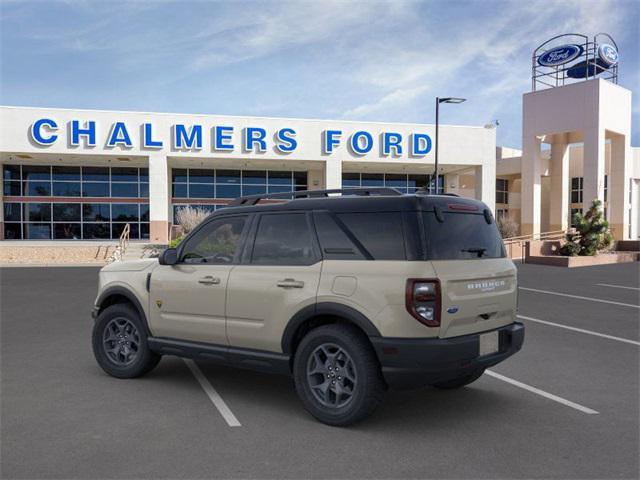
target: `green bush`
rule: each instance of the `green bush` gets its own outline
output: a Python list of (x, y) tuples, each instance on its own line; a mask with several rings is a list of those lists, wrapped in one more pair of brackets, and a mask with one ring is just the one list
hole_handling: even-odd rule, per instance
[(594, 256), (600, 251), (604, 250), (610, 247), (613, 242), (613, 238), (609, 231), (609, 225), (604, 216), (601, 202), (595, 199), (586, 214), (576, 213), (573, 219), (576, 232), (571, 232), (566, 235), (566, 243), (560, 248), (560, 254), (568, 256)]
[(169, 242), (169, 248), (176, 248), (179, 244), (184, 238), (184, 235), (181, 236), (174, 239)]

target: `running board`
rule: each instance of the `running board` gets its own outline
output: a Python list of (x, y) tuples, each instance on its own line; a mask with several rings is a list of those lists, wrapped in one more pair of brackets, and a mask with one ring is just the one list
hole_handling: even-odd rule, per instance
[(286, 354), (251, 349), (247, 349), (211, 344), (160, 337), (149, 337), (147, 341), (150, 349), (158, 354), (171, 355), (199, 360), (208, 361), (218, 364), (269, 373), (291, 375), (290, 356)]

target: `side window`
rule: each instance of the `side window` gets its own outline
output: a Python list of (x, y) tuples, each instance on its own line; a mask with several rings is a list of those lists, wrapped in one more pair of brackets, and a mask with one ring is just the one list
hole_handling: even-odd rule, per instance
[(312, 233), (305, 213), (296, 213), (292, 214), (265, 214), (260, 217), (255, 239), (251, 263), (267, 265), (308, 265), (316, 262)]
[(314, 215), (314, 220), (322, 251), (323, 258), (327, 260), (364, 260), (365, 258), (358, 247), (356, 246), (342, 229), (338, 225), (330, 214), (326, 212), (316, 212)]
[(372, 256), (376, 260), (406, 260), (406, 256), (405, 245), (402, 222), (402, 215), (398, 212), (382, 212), (378, 213), (348, 213), (338, 214), (337, 216)]
[(229, 217), (211, 221), (188, 240), (182, 251), (181, 261), (185, 263), (197, 264), (201, 263), (212, 264), (232, 264), (238, 249), (241, 236), (246, 220), (246, 216), (239, 216), (237, 217)]

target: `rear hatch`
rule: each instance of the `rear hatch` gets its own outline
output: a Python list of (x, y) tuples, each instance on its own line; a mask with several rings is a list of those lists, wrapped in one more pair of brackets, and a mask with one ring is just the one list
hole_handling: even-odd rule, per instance
[(515, 320), (517, 296), (517, 271), (512, 261), (506, 256), (501, 237), (496, 225), (488, 211), (476, 207), (465, 205), (456, 210), (451, 204), (449, 209), (423, 213), (426, 235), (427, 254), (440, 281), (442, 299), (440, 337), (453, 337), (491, 330), (511, 323)]

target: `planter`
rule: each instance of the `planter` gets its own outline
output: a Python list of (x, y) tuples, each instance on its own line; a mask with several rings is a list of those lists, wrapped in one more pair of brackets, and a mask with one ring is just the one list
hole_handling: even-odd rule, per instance
[(614, 253), (605, 253), (594, 256), (574, 256), (544, 255), (527, 255), (526, 259), (526, 263), (554, 266), (569, 267), (569, 268), (611, 264), (635, 262), (640, 260), (640, 253), (636, 252), (618, 252)]

